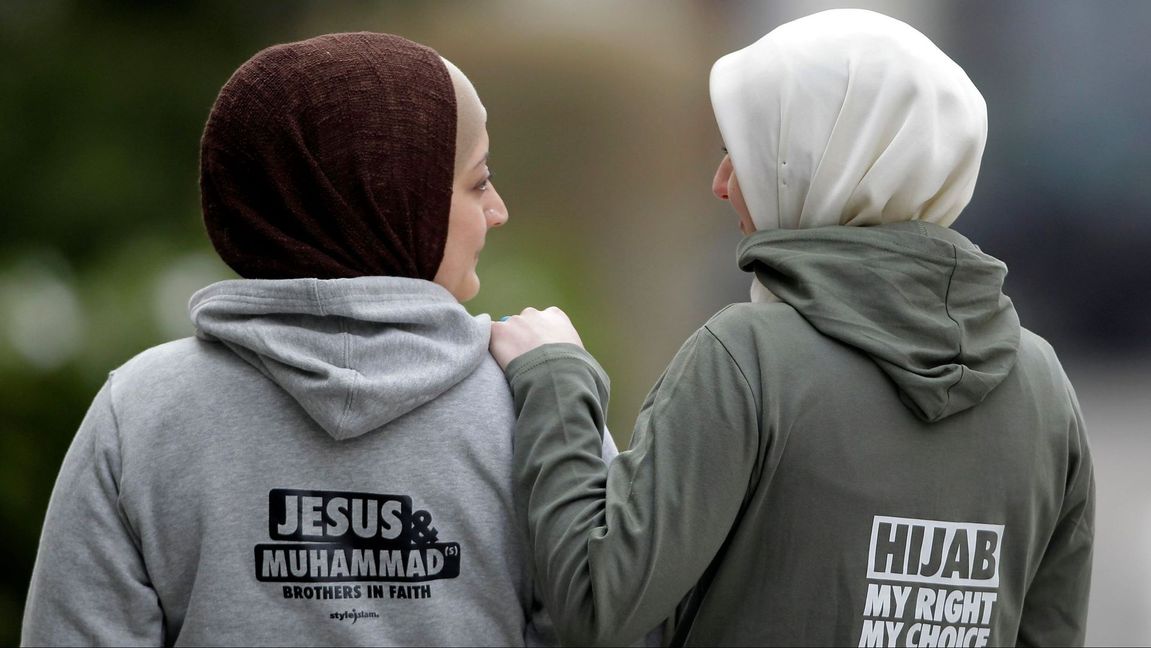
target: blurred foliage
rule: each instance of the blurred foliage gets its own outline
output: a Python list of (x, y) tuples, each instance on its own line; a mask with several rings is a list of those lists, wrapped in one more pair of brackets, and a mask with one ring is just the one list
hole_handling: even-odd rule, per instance
[[(108, 371), (146, 347), (174, 337), (155, 315), (157, 280), (173, 260), (210, 254), (199, 223), (196, 180), (199, 132), (216, 92), (235, 66), (298, 17), (302, 3), (168, 2), (66, 2), (58, 0), (7, 0), (0, 4), (0, 181), (4, 215), (0, 220), (0, 304), (5, 337), (0, 343), (0, 523), (6, 530), (10, 557), (0, 568), (0, 644), (11, 645), (18, 641), (20, 617), (45, 508), (60, 461), (90, 401)], [(228, 276), (218, 261), (197, 268), (202, 280)], [(36, 346), (64, 345), (63, 354), (35, 353)], [(12, 323), (19, 316), (32, 321), (22, 334)], [(77, 319), (76, 326), (61, 328), (69, 315)]]

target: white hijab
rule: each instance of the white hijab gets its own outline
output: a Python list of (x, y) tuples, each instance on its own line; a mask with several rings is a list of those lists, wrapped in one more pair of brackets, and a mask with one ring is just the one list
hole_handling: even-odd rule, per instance
[[(780, 26), (749, 46), (720, 58), (711, 70), (710, 89), (715, 115), (756, 229), (805, 228), (840, 225), (865, 226), (918, 219), (949, 227), (972, 197), (988, 130), (985, 100), (963, 70), (922, 34), (903, 22), (864, 9), (839, 9), (814, 14)], [(752, 301), (771, 301), (772, 295), (755, 280), (752, 287)]]

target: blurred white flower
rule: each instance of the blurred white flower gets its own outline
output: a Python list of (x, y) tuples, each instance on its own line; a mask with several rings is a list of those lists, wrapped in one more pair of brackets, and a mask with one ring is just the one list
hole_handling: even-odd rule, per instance
[(73, 358), (83, 344), (85, 328), (84, 312), (73, 287), (44, 265), (32, 261), (19, 264), (0, 276), (0, 304), (2, 308), (0, 319), (4, 336), (12, 351), (29, 365), (42, 371), (50, 371), (63, 365)]
[(152, 315), (162, 335), (167, 339), (175, 339), (193, 335), (194, 329), (189, 317), (187, 308), (190, 297), (196, 291), (212, 283), (229, 278), (228, 269), (214, 256), (207, 253), (193, 253), (179, 257), (169, 265), (157, 276), (152, 288)]

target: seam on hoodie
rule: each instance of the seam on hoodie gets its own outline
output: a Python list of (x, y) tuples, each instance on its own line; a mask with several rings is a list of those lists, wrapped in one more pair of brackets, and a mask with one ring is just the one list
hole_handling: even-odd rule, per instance
[[(782, 213), (785, 200), (784, 191), (787, 185), (783, 173), (777, 171), (781, 168), (787, 169), (780, 163), (785, 161), (788, 151), (784, 149), (785, 140), (784, 133), (785, 126), (788, 130), (786, 134), (790, 139), (790, 124), (785, 122), (784, 117), (783, 92), (777, 96), (777, 115), (776, 132), (780, 134), (776, 143), (775, 160), (776, 165), (775, 210), (775, 224), (777, 228), (782, 228)], [(793, 71), (790, 58), (781, 55), (780, 61), (788, 78), (792, 77)], [(734, 171), (734, 159), (732, 165)], [(788, 139), (787, 144), (791, 144)]]
[[(762, 403), (762, 389), (760, 402), (756, 401), (755, 394), (745, 373), (732, 353), (717, 335), (705, 324), (704, 328), (711, 336), (725, 351), (743, 378), (756, 414), (755, 454), (756, 460), (749, 473), (737, 519), (746, 513), (746, 507), (756, 488), (762, 481), (764, 477), (764, 468), (758, 461), (759, 456), (764, 456), (765, 462), (769, 462), (768, 456), (760, 454), (764, 449), (764, 442), (762, 430), (764, 418)], [(791, 435), (789, 433), (783, 441), (782, 453), (786, 448)], [(757, 469), (759, 467), (759, 479), (755, 480)], [(770, 472), (774, 476), (774, 469)]]
[(732, 363), (738, 370), (747, 388), (757, 415), (757, 420), (762, 421), (763, 417), (762, 408), (760, 404), (756, 403), (754, 396), (755, 392), (752, 388), (750, 383), (744, 371), (732, 353), (717, 335), (705, 324), (703, 328), (710, 336), (725, 351)]
[[(358, 384), (360, 376), (359, 372), (352, 370), (352, 382), (348, 387), (343, 410), (337, 424), (334, 435), (338, 436), (343, 430), (354, 401), (355, 390)], [(340, 323), (341, 335), (344, 340), (344, 356), (341, 368), (350, 370), (351, 346), (351, 336), (347, 330), (347, 323), (343, 317), (337, 319)]]
[[(122, 506), (122, 500), (124, 489), (124, 458), (123, 437), (120, 431), (120, 421), (115, 409), (114, 387), (113, 383), (115, 375), (115, 370), (109, 372), (107, 381), (108, 391), (108, 409), (111, 414), (118, 456), (119, 470), (116, 481), (116, 500), (115, 505), (117, 516), (128, 531), (138, 552), (142, 544), (140, 535), (133, 526)], [(145, 565), (145, 573), (147, 569)]]
[[(954, 244), (949, 244), (951, 248), (953, 256), (953, 266), (948, 278), (947, 288), (945, 292), (944, 303), (945, 314), (954, 323), (958, 333), (958, 338), (959, 352), (953, 357), (957, 358), (963, 355), (963, 345), (962, 328), (956, 319), (951, 315), (949, 305), (950, 293), (955, 275), (958, 269), (959, 263), (958, 250)], [(947, 387), (946, 394), (946, 400), (942, 409), (937, 413), (941, 413), (947, 409), (950, 404), (951, 390), (963, 380), (966, 369), (964, 365), (960, 363), (959, 365), (960, 371), (959, 376), (952, 384)]]
[(206, 305), (216, 302), (262, 305), (296, 305), (300, 303), (300, 298), (293, 298), (274, 296), (236, 295), (218, 295), (203, 299), (196, 304), (193, 308), (193, 312), (198, 312), (203, 309)]
[[(108, 408), (112, 418), (117, 447), (117, 451), (120, 461), (120, 473), (117, 486), (119, 491), (123, 491), (123, 441), (120, 432), (120, 425), (114, 404), (113, 384), (113, 380), (115, 376), (115, 371), (110, 371), (107, 379), (108, 389)], [(116, 497), (119, 499), (119, 492)]]
[(319, 294), (318, 285), (318, 281), (311, 281), (310, 284), (311, 292), (319, 310), (320, 315), (327, 315), (323, 300)]

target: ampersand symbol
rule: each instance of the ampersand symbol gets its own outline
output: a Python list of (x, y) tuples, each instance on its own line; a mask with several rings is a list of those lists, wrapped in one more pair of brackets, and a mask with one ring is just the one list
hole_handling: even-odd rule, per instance
[(414, 513), (412, 517), (412, 523), (411, 527), (414, 534), (413, 541), (414, 544), (421, 545), (432, 543), (436, 541), (438, 537), (437, 529), (434, 527), (429, 528), (431, 521), (431, 515), (426, 511), (421, 510)]

